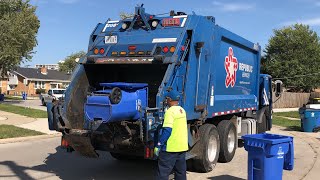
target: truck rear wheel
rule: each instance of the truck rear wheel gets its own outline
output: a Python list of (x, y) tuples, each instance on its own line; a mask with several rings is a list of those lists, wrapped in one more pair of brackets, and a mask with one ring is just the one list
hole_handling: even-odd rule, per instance
[(219, 134), (217, 129), (214, 125), (210, 124), (205, 124), (201, 126), (200, 125), (199, 131), (200, 139), (195, 146), (195, 151), (197, 155), (193, 160), (193, 167), (196, 171), (201, 172), (210, 172), (215, 167), (218, 160), (220, 147)]
[(237, 146), (237, 133), (235, 125), (230, 121), (228, 120), (224, 120), (220, 122), (217, 127), (219, 133), (220, 141), (220, 147), (219, 162), (226, 163), (226, 162), (230, 162), (233, 158), (234, 157)]

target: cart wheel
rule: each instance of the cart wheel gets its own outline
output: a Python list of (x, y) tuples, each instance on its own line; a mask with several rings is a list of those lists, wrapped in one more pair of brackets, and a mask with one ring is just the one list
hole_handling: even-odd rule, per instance
[(118, 104), (121, 100), (122, 96), (122, 92), (120, 88), (116, 87), (112, 89), (110, 97), (110, 100), (112, 104)]

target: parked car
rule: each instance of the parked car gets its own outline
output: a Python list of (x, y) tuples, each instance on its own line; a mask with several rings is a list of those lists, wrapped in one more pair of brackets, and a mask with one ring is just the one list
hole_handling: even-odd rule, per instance
[(47, 94), (42, 94), (40, 95), (40, 99), (42, 103), (42, 105), (44, 105), (45, 107), (46, 103), (51, 102), (54, 100), (56, 100), (63, 97), (65, 92), (65, 89), (49, 89)]

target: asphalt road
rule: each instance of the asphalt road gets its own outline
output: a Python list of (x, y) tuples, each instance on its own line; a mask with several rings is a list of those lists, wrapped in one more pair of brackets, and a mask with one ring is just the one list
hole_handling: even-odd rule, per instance
[[(97, 159), (91, 159), (82, 157), (75, 153), (68, 153), (58, 147), (60, 143), (60, 137), (45, 139), (34, 141), (6, 144), (0, 144), (0, 179), (92, 179), (129, 180), (154, 179), (154, 174), (156, 166), (155, 162), (143, 160), (139, 161), (131, 161), (124, 162), (113, 159), (108, 153), (100, 152), (100, 157)], [(188, 179), (204, 179), (227, 180), (242, 180), (246, 178), (246, 154), (243, 148), (238, 149), (236, 157), (233, 162), (225, 164), (218, 164), (214, 171), (209, 173), (197, 173), (189, 172), (187, 173)], [(235, 164), (240, 164), (241, 169), (235, 168)]]
[(42, 106), (40, 99), (33, 99), (29, 100), (5, 100), (4, 103), (20, 106), (25, 107), (34, 108), (32, 109), (37, 109), (45, 111), (47, 110), (47, 107), (46, 106)]

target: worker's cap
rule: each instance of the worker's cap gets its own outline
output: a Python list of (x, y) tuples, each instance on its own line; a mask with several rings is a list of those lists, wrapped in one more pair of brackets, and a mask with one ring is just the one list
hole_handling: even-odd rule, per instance
[(179, 92), (175, 90), (172, 90), (170, 91), (166, 93), (165, 92), (165, 97), (167, 97), (174, 101), (179, 101), (180, 97)]

